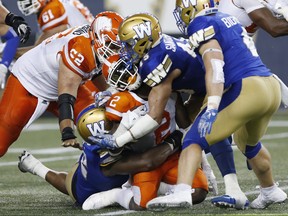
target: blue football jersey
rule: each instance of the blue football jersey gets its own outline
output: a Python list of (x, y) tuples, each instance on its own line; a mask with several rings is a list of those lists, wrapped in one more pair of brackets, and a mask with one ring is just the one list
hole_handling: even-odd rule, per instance
[(117, 175), (108, 177), (103, 175), (100, 167), (101, 159), (99, 153), (99, 147), (96, 145), (90, 145), (85, 143), (83, 146), (84, 147), (83, 152), (79, 160), (79, 165), (74, 175), (73, 180), (74, 185), (75, 189), (74, 194), (76, 199), (79, 204), (83, 204), (84, 201), (91, 195), (95, 193), (112, 189), (118, 187), (120, 187), (128, 180), (129, 176), (127, 175)]
[(223, 69), (225, 81), (224, 86), (226, 88), (232, 84), (248, 76), (270, 76), (271, 72), (263, 63), (259, 57), (252, 38), (248, 36), (246, 30), (240, 25), (238, 20), (235, 17), (220, 12), (209, 16), (200, 16), (195, 18), (190, 24), (187, 29), (189, 40), (194, 47), (199, 61), (203, 64), (202, 58), (197, 51), (197, 47), (211, 39), (216, 39), (222, 48), (225, 64)]
[(172, 86), (173, 90), (191, 90), (197, 94), (202, 94), (202, 95), (206, 93), (205, 86), (205, 73), (199, 61), (194, 57), (188, 40), (182, 38), (178, 39), (164, 34), (160, 41), (160, 43), (151, 49), (143, 58), (140, 63), (139, 69), (139, 73), (143, 82), (152, 87), (157, 85), (163, 81), (167, 76), (170, 73), (174, 70), (177, 69), (181, 70), (181, 74), (178, 78), (173, 81)]

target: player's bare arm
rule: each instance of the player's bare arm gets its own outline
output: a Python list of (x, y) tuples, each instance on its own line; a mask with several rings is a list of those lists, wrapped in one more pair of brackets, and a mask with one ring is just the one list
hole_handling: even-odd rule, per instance
[(258, 9), (251, 12), (248, 15), (250, 18), (255, 24), (263, 29), (271, 35), (271, 36), (276, 37), (283, 36), (288, 34), (288, 22), (284, 19), (277, 19), (268, 8), (264, 7), (259, 9)]
[[(62, 141), (63, 141), (62, 145), (65, 147), (71, 146), (76, 148), (80, 148), (80, 145), (76, 138), (74, 134), (74, 125), (73, 106), (77, 96), (77, 91), (80, 84), (82, 80), (82, 77), (72, 71), (65, 65), (61, 58), (60, 63), (58, 79), (58, 91), (59, 99), (58, 97), (59, 115), (59, 120), (60, 130), (62, 134)], [(64, 108), (60, 108), (64, 106)]]

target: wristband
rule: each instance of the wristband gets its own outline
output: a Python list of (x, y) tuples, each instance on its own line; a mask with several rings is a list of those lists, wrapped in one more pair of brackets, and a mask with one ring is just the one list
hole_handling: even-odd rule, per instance
[(74, 139), (77, 138), (74, 134), (74, 130), (70, 127), (65, 127), (62, 131), (62, 135), (61, 139), (63, 142), (70, 139)]

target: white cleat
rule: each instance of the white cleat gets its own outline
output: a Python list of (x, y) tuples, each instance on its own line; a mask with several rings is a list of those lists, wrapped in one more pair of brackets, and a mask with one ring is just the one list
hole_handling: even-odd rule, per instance
[(192, 197), (191, 192), (187, 191), (184, 191), (180, 192), (172, 193), (168, 195), (155, 198), (149, 201), (146, 205), (146, 206), (148, 210), (157, 211), (163, 211), (167, 209), (168, 208), (177, 208), (181, 207), (188, 208), (192, 207)]
[(28, 172), (32, 174), (36, 175), (34, 171), (35, 167), (39, 164), (41, 164), (41, 162), (37, 159), (30, 153), (28, 151), (24, 150), (22, 154), (19, 157), (18, 167), (20, 171), (24, 173)]
[(280, 203), (284, 202), (287, 198), (287, 194), (281, 189), (276, 185), (275, 184), (273, 191), (268, 192), (270, 193), (265, 193), (261, 187), (260, 189), (260, 193), (258, 197), (250, 204), (250, 207), (256, 209), (263, 209), (274, 203)]
[(82, 207), (83, 210), (91, 210), (100, 209), (111, 205), (115, 203), (116, 203), (116, 199), (117, 195), (121, 190), (120, 188), (115, 188), (110, 190), (96, 193), (87, 198), (83, 204)]

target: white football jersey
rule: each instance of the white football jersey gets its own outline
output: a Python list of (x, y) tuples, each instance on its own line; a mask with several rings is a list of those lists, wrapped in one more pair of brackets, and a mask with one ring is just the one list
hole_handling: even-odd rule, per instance
[(16, 76), (24, 87), (33, 95), (39, 98), (49, 101), (56, 101), (58, 97), (58, 83), (59, 61), (61, 56), (64, 65), (75, 73), (81, 76), (83, 80), (89, 79), (92, 75), (96, 73), (96, 67), (95, 54), (91, 44), (91, 39), (89, 35), (89, 30), (90, 24), (72, 28), (56, 34), (45, 40), (40, 44), (26, 53), (17, 60), (12, 69), (12, 73)]
[(61, 0), (67, 13), (69, 26), (72, 27), (80, 25), (89, 24), (90, 24), (93, 22), (94, 18), (92, 14), (90, 13), (89, 9), (82, 4), (79, 0)]
[(257, 9), (266, 7), (257, 0), (220, 0), (219, 7), (218, 5), (218, 10), (223, 13), (229, 14), (236, 17), (239, 21), (246, 29), (249, 35), (251, 36), (256, 32), (257, 28), (257, 27), (252, 21), (248, 15), (251, 12)]

